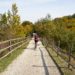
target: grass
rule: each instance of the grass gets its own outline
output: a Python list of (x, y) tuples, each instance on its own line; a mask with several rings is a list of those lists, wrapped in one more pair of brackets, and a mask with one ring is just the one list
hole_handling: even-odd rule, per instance
[(56, 52), (50, 48), (48, 48), (50, 54), (55, 61), (57, 63), (64, 75), (75, 75), (75, 69), (70, 69), (68, 68), (68, 64), (59, 56), (57, 56)]
[(3, 72), (12, 61), (23, 52), (26, 47), (28, 43), (26, 44), (20, 48), (18, 48), (18, 49), (14, 51), (6, 57), (1, 60), (0, 61), (0, 72)]

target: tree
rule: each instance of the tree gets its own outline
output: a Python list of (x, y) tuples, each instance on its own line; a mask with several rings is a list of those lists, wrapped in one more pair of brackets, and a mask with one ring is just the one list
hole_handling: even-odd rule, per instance
[(2, 28), (7, 27), (7, 17), (5, 12), (3, 15), (2, 13), (2, 17), (0, 23), (0, 28), (4, 29)]
[(22, 37), (26, 35), (24, 32), (25, 32), (24, 29), (24, 28), (21, 24), (20, 20), (20, 16), (18, 14), (18, 9), (15, 3), (14, 5), (13, 3), (12, 7), (12, 11), (8, 10), (8, 12), (3, 14), (1, 14), (0, 19), (0, 40), (11, 39), (11, 38)]
[(29, 35), (31, 35), (33, 31), (33, 23), (29, 21), (25, 21), (22, 23), (22, 27), (23, 25), (25, 35), (31, 34)]
[(22, 21), (22, 26), (31, 25), (33, 25), (33, 23), (29, 21), (24, 21), (23, 23)]
[(18, 10), (16, 4), (12, 4), (12, 14), (13, 16), (17, 15)]

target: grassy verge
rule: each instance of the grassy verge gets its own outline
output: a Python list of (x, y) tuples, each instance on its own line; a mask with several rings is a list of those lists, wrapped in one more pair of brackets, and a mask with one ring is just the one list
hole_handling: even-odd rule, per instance
[(28, 43), (28, 41), (25, 45), (20, 48), (18, 48), (18, 49), (14, 51), (6, 57), (1, 60), (0, 61), (0, 72), (3, 72), (12, 61), (23, 52), (26, 47), (27, 47)]
[(59, 56), (57, 56), (56, 52), (50, 48), (48, 48), (50, 54), (59, 67), (60, 68), (64, 75), (75, 75), (75, 69), (70, 69), (68, 68), (68, 64)]

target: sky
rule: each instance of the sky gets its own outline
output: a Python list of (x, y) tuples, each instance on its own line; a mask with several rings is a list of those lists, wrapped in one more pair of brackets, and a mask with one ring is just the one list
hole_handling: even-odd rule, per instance
[(61, 17), (67, 15), (71, 15), (75, 13), (75, 0), (0, 0), (0, 13), (3, 13), (9, 11), (7, 10), (11, 10), (11, 7), (13, 3), (16, 3), (18, 8), (18, 14), (19, 14), (21, 18), (21, 22), (22, 21), (28, 20), (34, 22), (41, 18), (43, 18), (48, 14), (50, 14), (52, 19), (57, 17)]

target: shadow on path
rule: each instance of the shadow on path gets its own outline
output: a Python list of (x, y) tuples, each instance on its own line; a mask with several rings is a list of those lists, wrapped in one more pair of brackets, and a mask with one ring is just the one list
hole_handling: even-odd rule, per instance
[(48, 68), (46, 65), (43, 55), (43, 53), (41, 49), (39, 48), (41, 53), (42, 63), (43, 61), (43, 66), (45, 71), (45, 75), (49, 75)]

